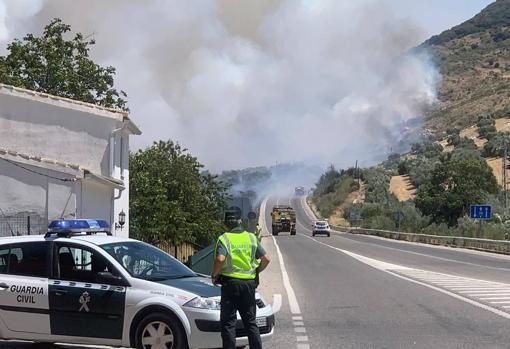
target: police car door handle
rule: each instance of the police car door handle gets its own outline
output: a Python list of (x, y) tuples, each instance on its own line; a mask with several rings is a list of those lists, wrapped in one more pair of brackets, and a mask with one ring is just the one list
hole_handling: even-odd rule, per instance
[(56, 289), (54, 292), (56, 296), (62, 296), (68, 293), (68, 291), (64, 289)]
[(5, 283), (0, 283), (0, 290), (3, 290), (8, 289), (9, 286)]

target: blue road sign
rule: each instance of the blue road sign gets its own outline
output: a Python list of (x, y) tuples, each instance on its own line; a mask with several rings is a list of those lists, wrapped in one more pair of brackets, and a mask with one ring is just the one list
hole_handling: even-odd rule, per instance
[(483, 220), (488, 220), (492, 218), (492, 207), (489, 205), (471, 205), (470, 208), (470, 217), (474, 219)]

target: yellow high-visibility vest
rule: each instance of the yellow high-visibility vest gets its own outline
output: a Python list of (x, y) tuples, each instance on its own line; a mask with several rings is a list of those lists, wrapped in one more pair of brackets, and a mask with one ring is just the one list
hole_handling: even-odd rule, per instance
[(251, 280), (256, 278), (256, 270), (258, 266), (258, 263), (255, 256), (258, 246), (258, 240), (254, 234), (245, 231), (238, 233), (225, 233), (219, 237), (216, 245), (215, 256), (217, 253), (217, 249), (219, 242), (223, 245), (227, 251), (226, 260), (219, 275), (233, 278)]

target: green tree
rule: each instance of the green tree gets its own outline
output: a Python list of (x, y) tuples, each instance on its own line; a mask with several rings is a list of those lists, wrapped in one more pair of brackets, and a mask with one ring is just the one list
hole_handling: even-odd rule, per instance
[(341, 177), (341, 173), (335, 169), (334, 165), (330, 165), (330, 167), (321, 176), (316, 184), (316, 189), (314, 192), (314, 196), (318, 196), (323, 195), (334, 192), (336, 184), (337, 184)]
[(36, 91), (96, 104), (106, 107), (119, 108), (127, 110), (125, 97), (127, 93), (113, 89), (114, 83), (115, 67), (102, 67), (93, 62), (89, 57), (90, 47), (95, 44), (94, 40), (85, 38), (82, 34), (76, 33), (73, 38), (68, 39), (71, 27), (65, 24), (59, 19), (54, 19), (45, 28), (41, 37), (37, 37), (32, 34), (27, 34), (22, 40), (16, 39), (7, 46), (8, 54), (0, 59), (0, 82)]
[(432, 172), (430, 180), (422, 184), (418, 189), (417, 196), (415, 200), (416, 205), (424, 215), (431, 216), (432, 220), (437, 223), (445, 222), (450, 226), (456, 225), (458, 219), (468, 212), (469, 205), (482, 203), (486, 198), (488, 193), (497, 193), (498, 189), (497, 183), (491, 169), (483, 159), (471, 157), (453, 157), (437, 165)]
[(225, 229), (222, 220), (222, 215), (227, 198), (227, 187), (217, 180), (215, 176), (200, 171), (204, 167), (191, 155), (187, 151), (171, 141), (160, 141), (155, 143), (150, 147), (130, 155), (130, 194), (131, 232), (134, 237), (152, 243), (167, 241), (178, 244), (184, 241), (189, 241), (201, 244), (207, 244)]

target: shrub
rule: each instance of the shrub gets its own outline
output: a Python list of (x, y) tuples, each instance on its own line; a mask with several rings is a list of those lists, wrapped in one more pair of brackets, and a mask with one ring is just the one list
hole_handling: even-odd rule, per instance
[(480, 136), (484, 138), (489, 139), (494, 136), (494, 135), (497, 131), (494, 125), (485, 125), (483, 126), (478, 128), (478, 132)]
[(372, 229), (387, 230), (395, 230), (396, 226), (394, 220), (386, 216), (374, 216), (367, 219), (363, 220), (361, 226), (364, 228)]
[(422, 229), (422, 234), (433, 235), (444, 236), (448, 236), (452, 235), (452, 232), (445, 223), (438, 224), (434, 223), (433, 223)]
[(498, 133), (488, 141), (484, 146), (481, 154), (485, 157), (496, 157), (503, 156), (504, 153), (505, 143), (506, 142), (510, 141), (510, 133)]
[(327, 217), (331, 216), (340, 205), (344, 203), (350, 193), (359, 189), (358, 183), (352, 177), (344, 175), (338, 179), (332, 191), (325, 194), (319, 195), (314, 195), (313, 200), (322, 216)]

